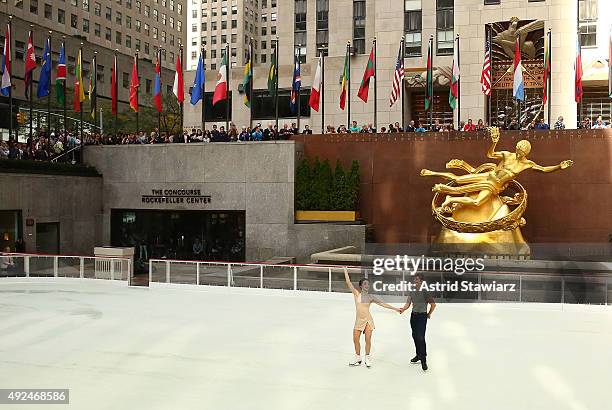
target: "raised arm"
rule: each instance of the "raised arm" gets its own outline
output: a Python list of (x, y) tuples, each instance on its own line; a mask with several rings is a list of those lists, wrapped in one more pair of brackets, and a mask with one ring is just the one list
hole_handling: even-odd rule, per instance
[(349, 272), (348, 274), (348, 270), (345, 266), (344, 269), (344, 275), (347, 286), (355, 296), (358, 292), (353, 285), (350, 279)]
[(543, 172), (548, 173), (556, 171), (560, 169), (565, 169), (570, 167), (574, 164), (572, 160), (565, 160), (560, 163), (560, 164), (552, 166), (542, 166), (532, 161), (532, 169)]
[(492, 142), (487, 152), (487, 157), (493, 159), (501, 159), (503, 158), (503, 154), (504, 153), (495, 151), (496, 146), (499, 140), (499, 130), (495, 128), (491, 128), (491, 136)]

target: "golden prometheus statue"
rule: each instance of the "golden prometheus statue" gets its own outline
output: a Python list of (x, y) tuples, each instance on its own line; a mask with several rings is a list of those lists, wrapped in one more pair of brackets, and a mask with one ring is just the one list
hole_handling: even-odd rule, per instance
[(474, 168), (462, 160), (454, 159), (446, 163), (446, 168), (462, 169), (468, 174), (458, 175), (448, 172), (436, 172), (425, 169), (421, 170), (421, 176), (435, 176), (450, 180), (448, 184), (435, 184), (431, 191), (435, 192), (432, 204), (432, 211), (435, 217), (444, 227), (434, 243), (446, 244), (445, 250), (455, 252), (481, 253), (519, 255), (529, 255), (530, 250), (520, 231), (520, 227), (526, 225), (523, 216), (527, 206), (527, 191), (515, 179), (521, 172), (530, 169), (548, 173), (573, 166), (573, 161), (566, 160), (555, 166), (541, 166), (527, 158), (531, 150), (531, 144), (526, 140), (522, 140), (517, 143), (515, 152), (495, 151), (500, 136), (498, 128), (489, 128), (492, 143), (487, 152), (488, 158), (499, 160), (498, 164), (486, 163)]

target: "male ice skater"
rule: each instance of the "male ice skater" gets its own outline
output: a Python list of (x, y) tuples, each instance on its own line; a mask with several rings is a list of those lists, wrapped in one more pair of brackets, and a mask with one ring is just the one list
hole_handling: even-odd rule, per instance
[(400, 310), (401, 314), (411, 306), (413, 306), (410, 321), (412, 332), (412, 336), (416, 350), (416, 356), (410, 361), (414, 364), (420, 361), (422, 368), (425, 372), (428, 368), (426, 361), (426, 344), (425, 337), (427, 321), (431, 316), (436, 307), (435, 301), (428, 291), (421, 286), (424, 282), (424, 278), (421, 273), (417, 273), (414, 278), (415, 291), (411, 292), (407, 299), (406, 304)]

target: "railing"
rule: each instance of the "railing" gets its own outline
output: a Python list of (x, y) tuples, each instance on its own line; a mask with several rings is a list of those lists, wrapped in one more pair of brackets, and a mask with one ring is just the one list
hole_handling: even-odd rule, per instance
[(131, 260), (126, 258), (99, 257), (81, 256), (51, 255), (3, 253), (0, 256), (0, 277), (26, 277), (70, 278), (116, 280), (130, 282), (132, 275)]
[[(149, 264), (149, 284), (176, 284), (289, 290), (296, 291), (348, 292), (344, 279), (342, 266), (308, 265), (283, 265), (248, 263), (235, 263), (150, 259)], [(428, 284), (445, 284), (464, 281), (469, 284), (492, 284), (509, 285), (515, 289), (506, 291), (479, 291), (433, 292), (437, 300), (451, 302), (467, 301), (500, 302), (576, 303), (583, 304), (612, 304), (612, 275), (608, 274), (562, 275), (483, 272), (459, 275), (447, 272), (425, 272), (424, 276)], [(383, 278), (385, 283), (392, 283), (412, 280), (411, 272), (405, 271), (385, 272), (384, 276), (374, 276), (370, 268), (348, 267), (354, 282), (362, 277), (370, 278), (371, 282)], [(380, 293), (392, 301), (403, 299), (408, 292), (394, 293)]]

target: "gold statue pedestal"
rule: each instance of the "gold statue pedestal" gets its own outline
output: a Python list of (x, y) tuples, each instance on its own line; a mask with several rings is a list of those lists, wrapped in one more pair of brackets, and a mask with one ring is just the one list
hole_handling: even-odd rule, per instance
[[(467, 232), (457, 232), (442, 226), (440, 233), (433, 241), (432, 247), (439, 252), (443, 253), (485, 256), (495, 258), (507, 256), (515, 258), (530, 258), (530, 247), (524, 239), (519, 226), (511, 230), (496, 230), (488, 232), (471, 233)], [(509, 215), (511, 211), (508, 205), (503, 202), (499, 196), (495, 196), (480, 207), (461, 207), (455, 210), (449, 218), (458, 222), (474, 223), (497, 220)], [(472, 193), (469, 197), (474, 197), (477, 195)]]

